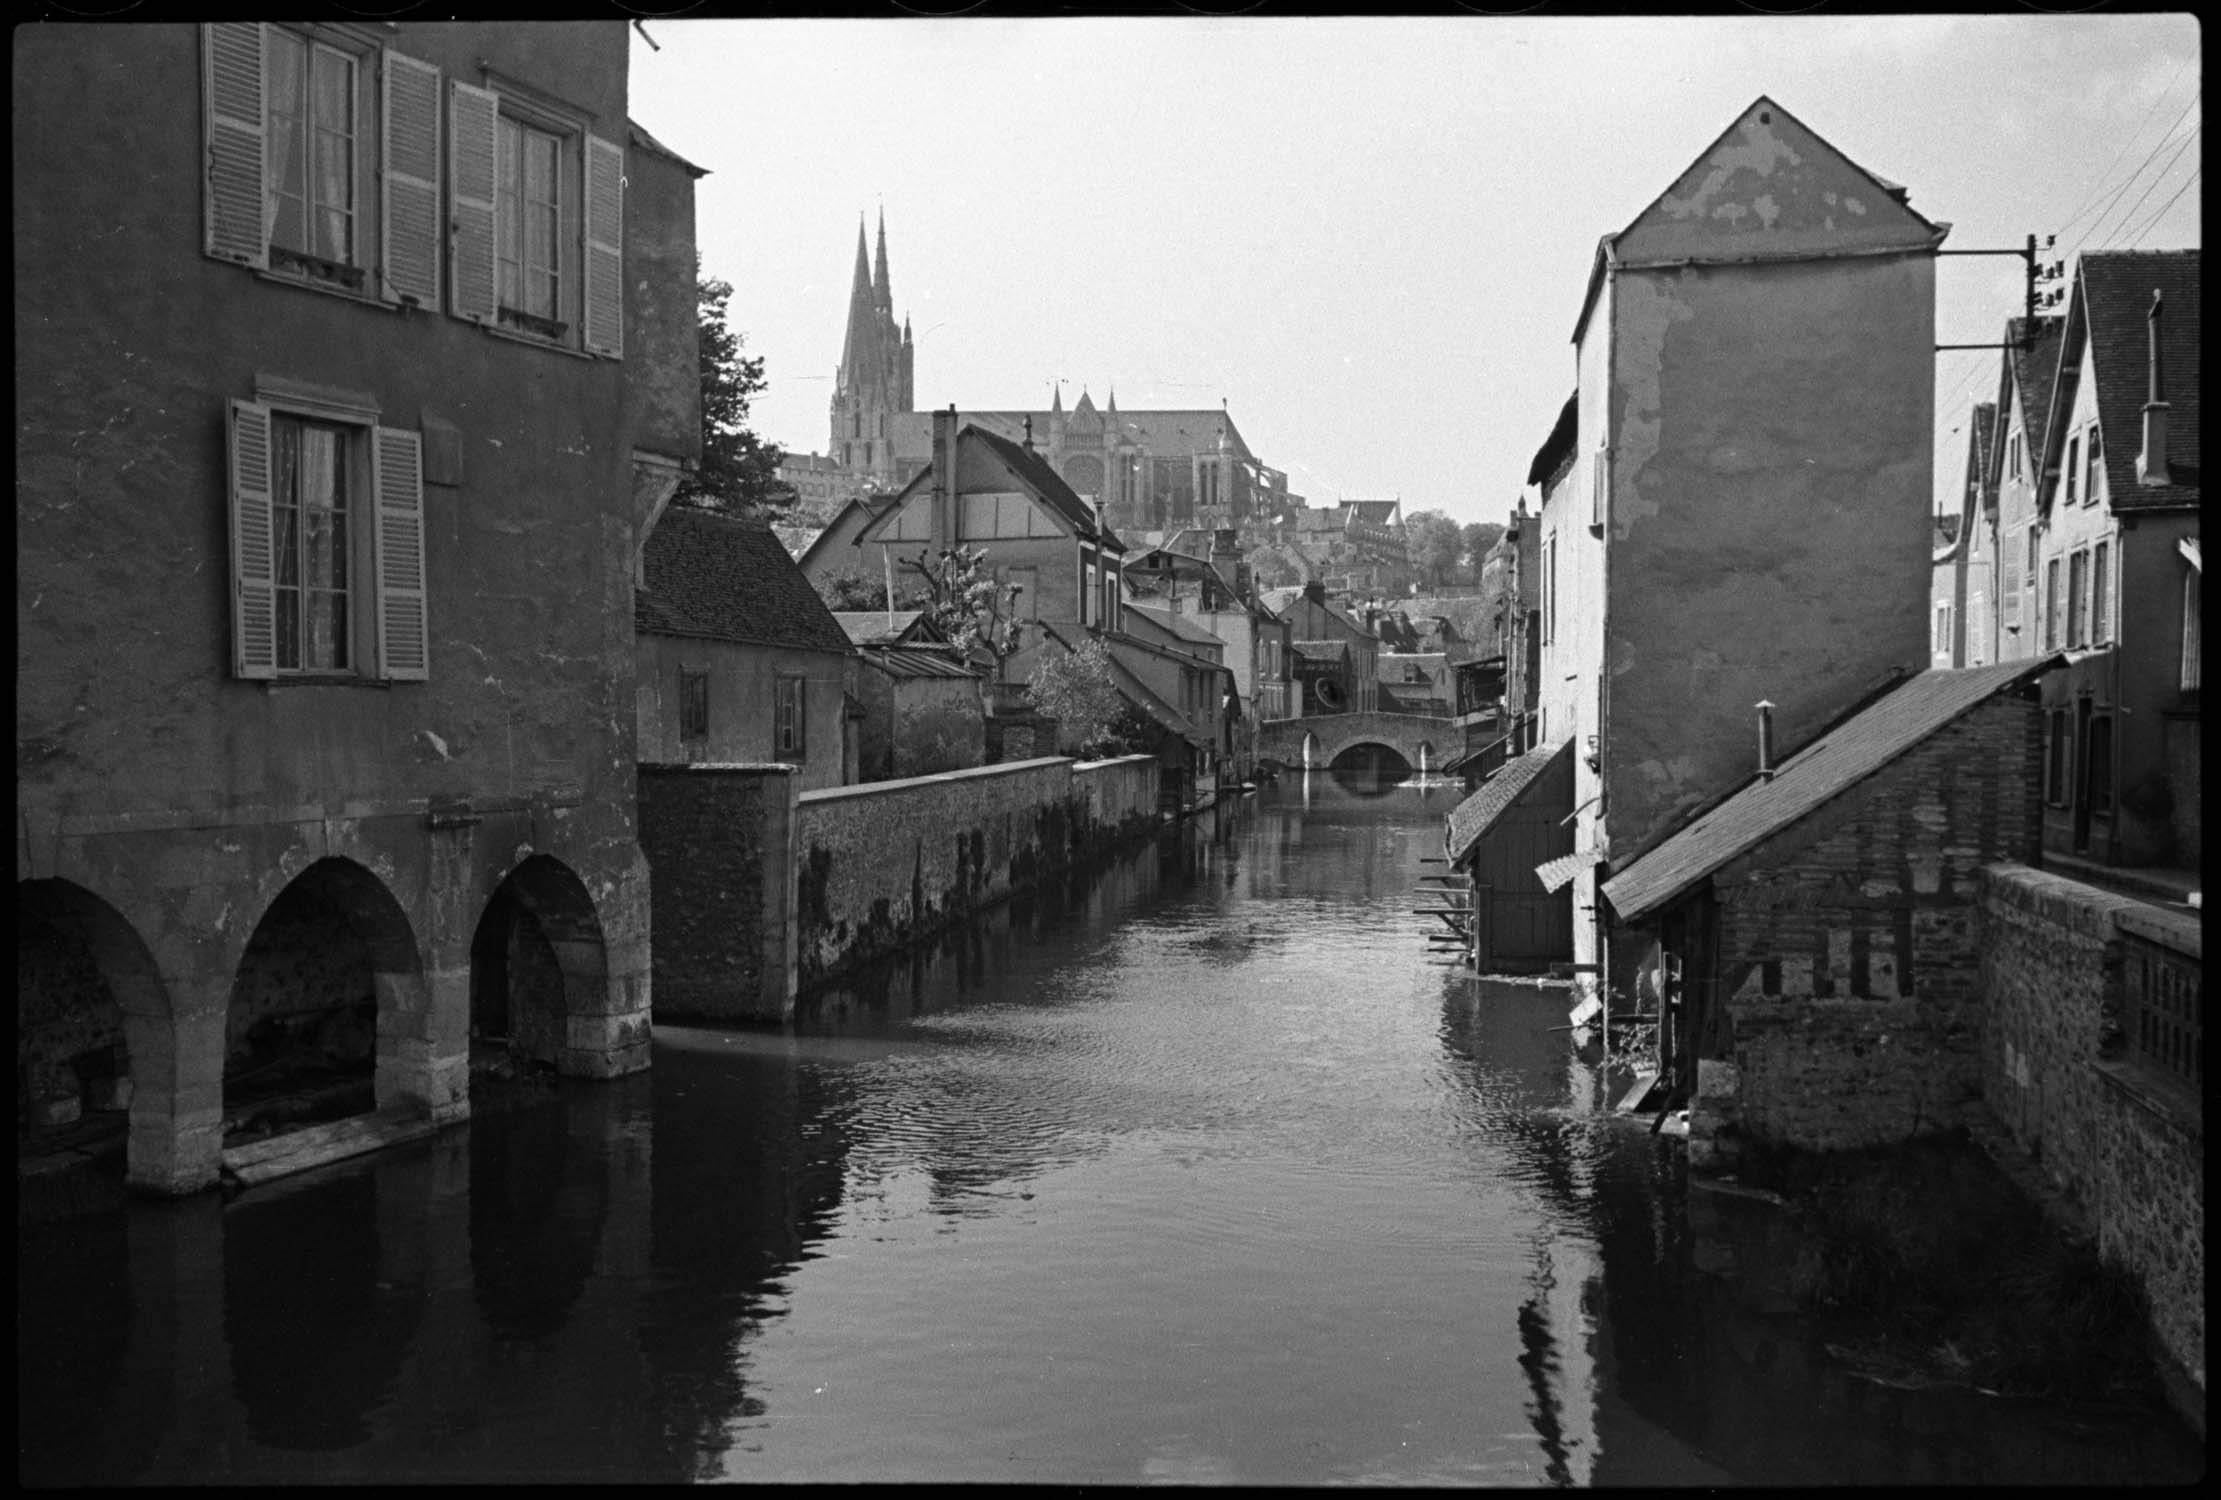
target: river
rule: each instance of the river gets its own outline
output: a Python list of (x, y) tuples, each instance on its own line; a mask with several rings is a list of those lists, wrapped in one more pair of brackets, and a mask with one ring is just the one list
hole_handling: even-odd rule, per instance
[(2010, 1401), (1961, 1390), (1901, 1391), (1845, 1371), (1783, 1296), (1772, 1207), (1687, 1187), (1672, 1143), (1597, 1108), (1600, 1082), (1568, 1045), (1563, 989), (1476, 980), (1430, 961), (1410, 893), (1457, 789), (1411, 785), (1368, 796), (1317, 775), (1246, 797), (1102, 868), (1015, 902), (927, 951), (812, 999), (789, 1032), (659, 1028), (652, 1072), (611, 1084), (572, 1084), (429, 1141), (237, 1195), (149, 1203), (19, 1232), (19, 1475), (26, 1483), (524, 1480), (958, 1481), (1503, 1484), (2159, 1482), (2202, 1472), (2202, 1446), (2162, 1411)]

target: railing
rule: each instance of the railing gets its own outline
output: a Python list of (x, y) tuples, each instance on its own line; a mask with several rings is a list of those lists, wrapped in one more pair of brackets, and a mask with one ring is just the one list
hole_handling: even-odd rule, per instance
[(2131, 933), (2122, 933), (2124, 960), (2122, 1017), (2129, 1058), (2202, 1093), (2202, 960)]

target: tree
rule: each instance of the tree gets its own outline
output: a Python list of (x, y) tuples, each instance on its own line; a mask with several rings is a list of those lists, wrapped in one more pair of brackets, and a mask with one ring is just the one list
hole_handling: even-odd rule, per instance
[(747, 425), (751, 399), (766, 388), (763, 357), (742, 355), (745, 337), (730, 330), (726, 307), (733, 290), (729, 283), (701, 274), (697, 256), (697, 355), (701, 390), (702, 452), (697, 473), (678, 495), (683, 502), (766, 519), (784, 513), (798, 498), (796, 491), (777, 477), (776, 470), (785, 456), (781, 448), (758, 437)]
[(1107, 648), (1100, 640), (1090, 636), (1077, 647), (1063, 652), (1046, 651), (1028, 681), (1028, 694), (1037, 711), (1058, 721), (1060, 744), (1092, 755), (1122, 754), (1131, 747), (1121, 729), (1130, 707), (1116, 685)]
[[(889, 609), (886, 581), (881, 577), (864, 575), (856, 572), (842, 572), (820, 579), (816, 585), (817, 591), (829, 608), (838, 613)], [(917, 589), (898, 590), (892, 607), (898, 610), (920, 609), (926, 602), (923, 592)]]
[(904, 559), (899, 566), (919, 580), (924, 596), (921, 605), (960, 655), (970, 655), (975, 647), (987, 651), (995, 661), (999, 681), (1001, 663), (1020, 647), (1020, 626), (1015, 611), (1020, 585), (996, 582), (985, 550), (960, 545), (933, 556), (923, 549), (915, 559)]
[(1405, 521), (1408, 551), (1414, 563), (1429, 582), (1438, 586), (1445, 582), (1459, 561), (1463, 550), (1461, 534), (1457, 522), (1440, 510), (1426, 510), (1413, 513)]
[(1474, 522), (1461, 527), (1461, 546), (1463, 559), (1472, 570), (1475, 580), (1479, 581), (1488, 553), (1502, 537), (1506, 528), (1502, 524)]

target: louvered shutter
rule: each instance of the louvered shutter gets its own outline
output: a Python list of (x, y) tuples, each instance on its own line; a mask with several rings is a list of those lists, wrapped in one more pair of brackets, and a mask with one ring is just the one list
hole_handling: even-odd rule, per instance
[(621, 145), (589, 134), (586, 138), (584, 341), (587, 350), (613, 357), (623, 356), (622, 261), (624, 154)]
[(209, 23), (204, 26), (204, 249), (207, 254), (261, 268), (268, 267), (265, 177), (264, 28), (260, 22)]
[(449, 182), (451, 309), (457, 316), (490, 323), (496, 315), (495, 242), (496, 153), (498, 102), (495, 93), (456, 81), (450, 85), (449, 140)]
[(233, 675), (241, 678), (266, 679), (276, 676), (276, 611), (272, 472), (272, 417), (268, 406), (234, 399), (229, 405), (228, 447), (232, 606)]
[(389, 50), (383, 54), (381, 209), (380, 222), (383, 289), (386, 297), (430, 308), (438, 307), (440, 101), (438, 68)]
[(424, 525), (420, 435), (412, 431), (378, 426), (373, 433), (373, 488), (375, 500), (375, 580), (380, 674), (390, 680), (426, 680), (428, 676), (428, 627), (424, 553)]

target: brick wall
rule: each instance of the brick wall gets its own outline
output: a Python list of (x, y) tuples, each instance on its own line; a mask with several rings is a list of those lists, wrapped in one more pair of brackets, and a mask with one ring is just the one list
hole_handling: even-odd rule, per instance
[(782, 1020), (790, 1013), (793, 988), (793, 920), (795, 767), (768, 765), (641, 765), (638, 770), (640, 841), (650, 867), (652, 996), (658, 1020)]
[(2031, 856), (2038, 840), (2039, 719), (2032, 702), (2001, 696), (1987, 701), (1716, 876), (1722, 992), (1732, 1033), (1741, 1122), (1751, 1137), (1807, 1149), (1847, 1149), (1885, 1143), (1948, 1127), (1978, 1089), (1979, 963), (1972, 939), (1980, 869), (1990, 861)]
[(2202, 1109), (2197, 1095), (2159, 1078), (2126, 1055), (2121, 1036), (2123, 929), (2200, 961), (2202, 938), (2195, 920), (2038, 870), (2005, 863), (1984, 872), (1977, 939), (1985, 1013), (1980, 1062), (1984, 1100), (2012, 1137), (2072, 1199), (2081, 1218), (2097, 1227), (2101, 1254), (2136, 1271), (2146, 1286), (2159, 1343), (2202, 1392), (2204, 1387), (2204, 1302)]

